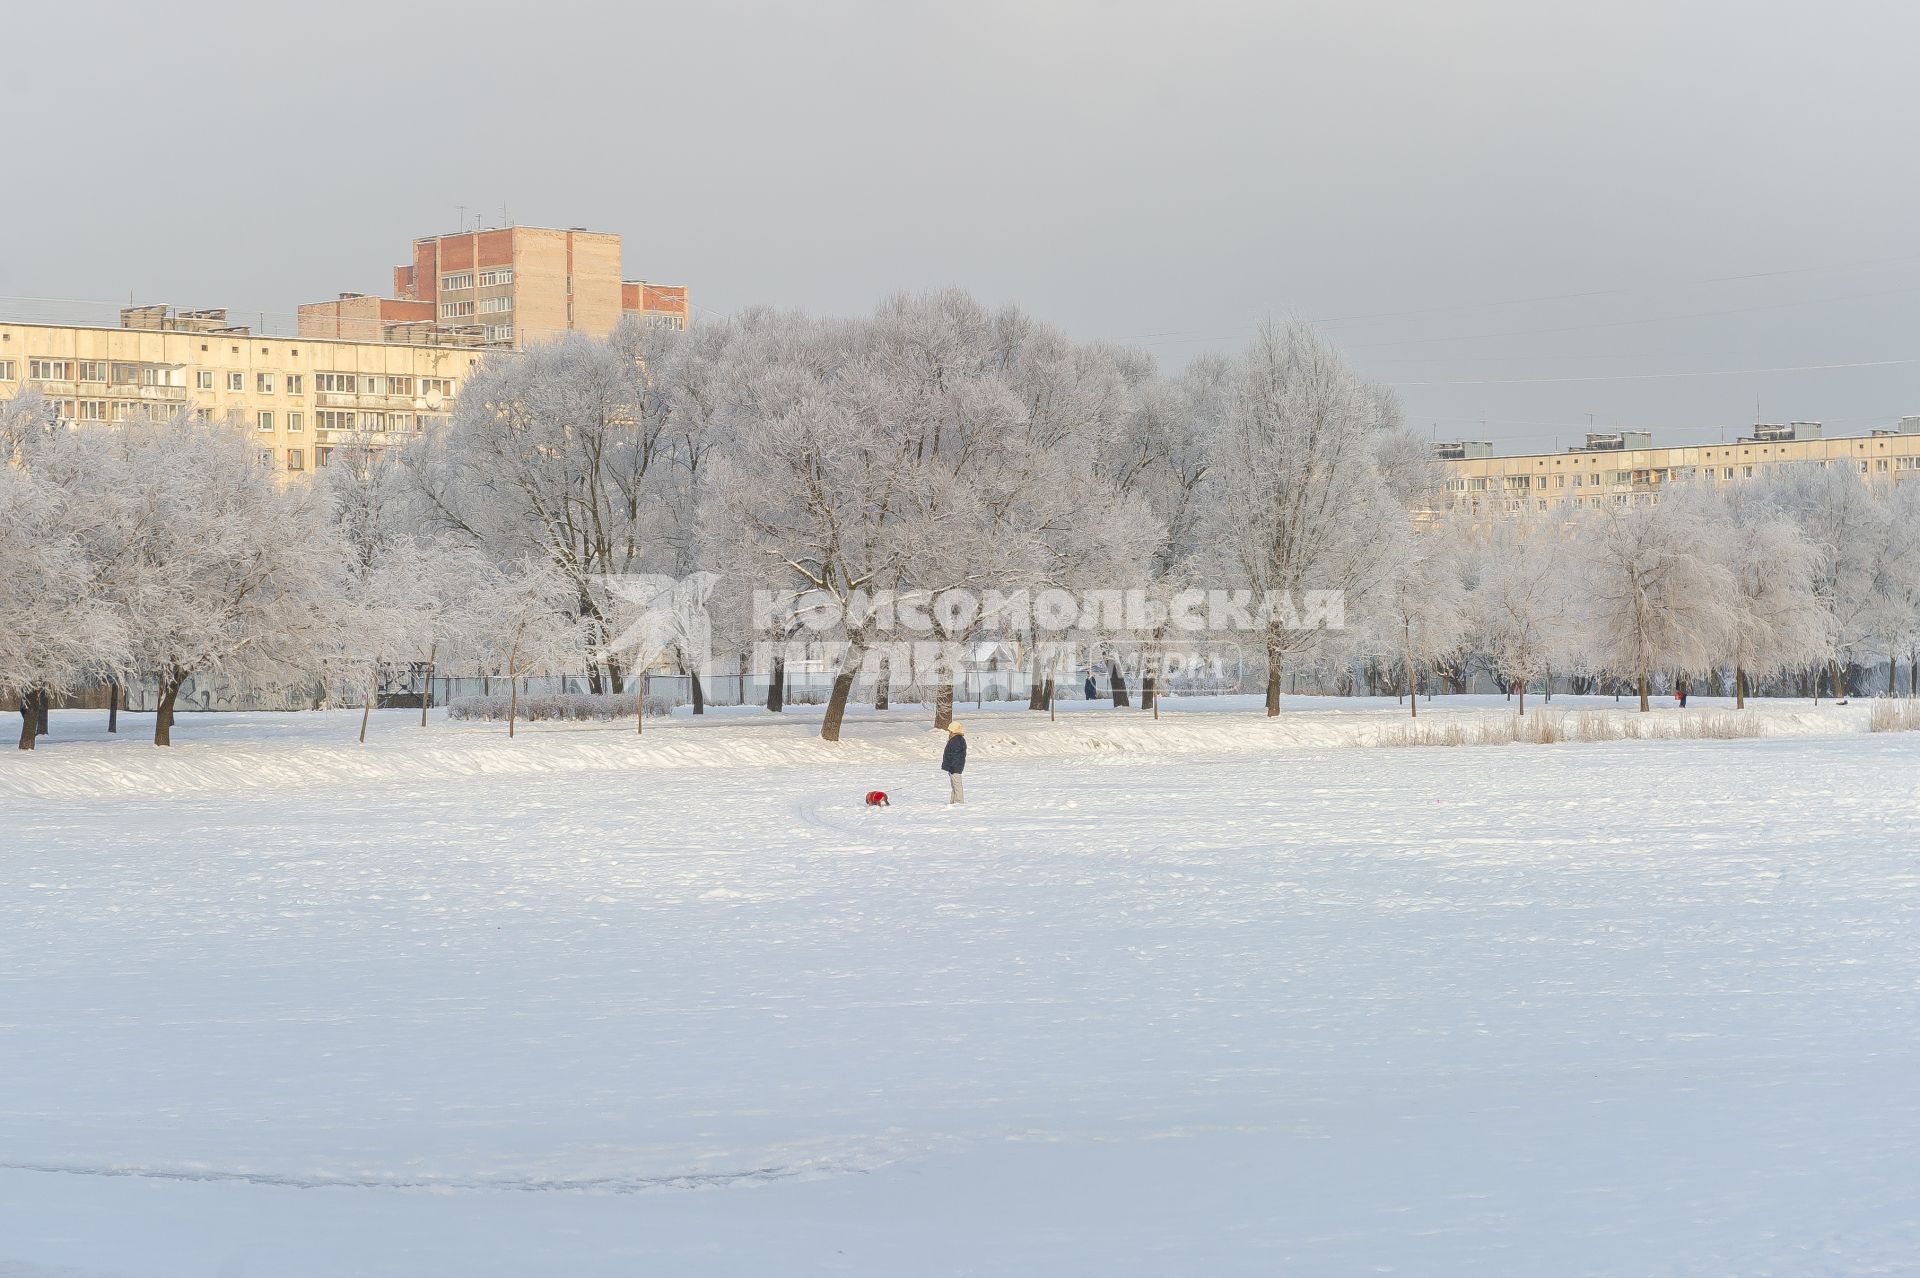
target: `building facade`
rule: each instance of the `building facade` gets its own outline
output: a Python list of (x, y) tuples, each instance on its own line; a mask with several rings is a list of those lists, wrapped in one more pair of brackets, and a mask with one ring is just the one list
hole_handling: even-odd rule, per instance
[(178, 312), (163, 306), (124, 310), (120, 328), (0, 323), (0, 400), (35, 388), (69, 421), (108, 423), (186, 410), (216, 421), (232, 421), (256, 443), (263, 461), (289, 477), (327, 465), (334, 448), (362, 440), (374, 446), (402, 441), (448, 419), (461, 387), (479, 364), (483, 352), (451, 346), (262, 336), (225, 323), (224, 311)]
[(1784, 465), (1808, 463), (1852, 468), (1870, 481), (1898, 482), (1920, 480), (1920, 417), (1906, 417), (1896, 427), (1861, 436), (1825, 438), (1818, 422), (1755, 426), (1753, 435), (1734, 442), (1657, 448), (1643, 431), (1589, 436), (1588, 446), (1555, 453), (1495, 456), (1491, 444), (1469, 441), (1435, 444), (1435, 452), (1447, 471), (1446, 491), (1450, 508), (1482, 519), (1545, 513), (1566, 505), (1576, 508), (1656, 502), (1664, 488), (1681, 481), (1728, 485), (1751, 482)]
[(687, 288), (623, 278), (621, 236), (584, 230), (515, 226), (432, 236), (414, 240), (409, 263), (393, 268), (393, 298), (343, 293), (337, 300), (300, 306), (298, 328), (303, 336), (521, 348), (576, 332), (605, 337), (627, 315), (655, 325), (684, 329), (689, 315)]

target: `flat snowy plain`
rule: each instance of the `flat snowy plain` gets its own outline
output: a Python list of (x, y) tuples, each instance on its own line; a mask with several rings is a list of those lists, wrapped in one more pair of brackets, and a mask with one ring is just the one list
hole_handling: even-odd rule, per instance
[[(1858, 1275), (1920, 1272), (1920, 734), (1866, 734), (1864, 707), (1771, 706), (1769, 739), (1404, 749), (1352, 745), (1402, 720), (1391, 702), (1292, 699), (1279, 722), (1198, 701), (1163, 717), (1076, 707), (1055, 725), (1016, 709), (969, 713), (968, 807), (945, 808), (936, 737), (914, 709), (859, 717), (838, 749), (810, 740), (818, 718), (735, 712), (632, 728), (453, 724), (382, 712), (356, 748), (357, 713), (182, 717), (172, 752), (149, 747), (145, 715), (109, 741), (97, 713), (62, 714), (41, 752), (0, 752), (0, 1276), (24, 1276), (649, 1275)], [(1506, 714), (1501, 702), (1440, 699), (1438, 714)], [(889, 811), (860, 804), (875, 786), (896, 795)]]

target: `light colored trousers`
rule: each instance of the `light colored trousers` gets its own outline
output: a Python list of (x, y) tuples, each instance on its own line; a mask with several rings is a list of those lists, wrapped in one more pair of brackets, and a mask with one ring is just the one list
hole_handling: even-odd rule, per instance
[(956, 772), (949, 773), (950, 781), (950, 804), (963, 804), (963, 794), (962, 775)]

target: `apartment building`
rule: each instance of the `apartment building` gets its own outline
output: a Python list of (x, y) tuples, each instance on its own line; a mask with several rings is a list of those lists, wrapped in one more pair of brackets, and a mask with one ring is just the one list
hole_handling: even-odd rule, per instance
[(187, 410), (211, 420), (232, 420), (255, 441), (263, 461), (288, 477), (327, 465), (334, 448), (362, 437), (378, 447), (429, 429), (449, 418), (459, 389), (483, 357), (479, 351), (441, 345), (263, 336), (227, 323), (225, 311), (188, 311), (156, 306), (126, 308), (118, 328), (0, 322), (0, 400), (37, 388), (66, 420), (108, 423)]
[(685, 328), (689, 315), (687, 288), (623, 278), (621, 238), (618, 234), (571, 229), (516, 226), (431, 236), (414, 240), (409, 263), (393, 268), (393, 298), (343, 293), (336, 300), (300, 306), (298, 328), (302, 336), (520, 348), (575, 332), (604, 337), (627, 315), (658, 326)]
[(1459, 441), (1435, 444), (1435, 453), (1447, 470), (1446, 491), (1451, 507), (1479, 517), (1510, 517), (1547, 512), (1560, 506), (1588, 507), (1656, 502), (1664, 488), (1683, 481), (1723, 485), (1750, 482), (1784, 465), (1803, 463), (1852, 468), (1871, 481), (1895, 482), (1920, 480), (1920, 417), (1904, 417), (1897, 426), (1858, 436), (1826, 438), (1818, 422), (1763, 424), (1736, 442), (1656, 448), (1645, 431), (1588, 435), (1586, 446), (1548, 454), (1496, 456), (1489, 442)]

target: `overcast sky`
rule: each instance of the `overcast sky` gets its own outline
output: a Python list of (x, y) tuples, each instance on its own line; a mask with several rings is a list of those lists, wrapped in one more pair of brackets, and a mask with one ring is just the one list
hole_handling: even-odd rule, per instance
[(1574, 442), (1590, 420), (1696, 442), (1764, 420), (1819, 419), (1848, 434), (1920, 412), (1920, 72), (1920, 6), (1904, 3), (1405, 0), (1401, 2), (712, 3), (206, 4), (18, 5), (7, 14), (6, 92), (19, 122), (0, 182), (0, 314), (55, 317), (89, 301), (157, 301), (278, 313), (343, 290), (385, 291), (412, 238), (478, 218), (620, 231), (628, 275), (691, 285), (696, 311), (719, 315), (753, 302), (853, 313), (893, 290), (960, 283), (992, 302), (1017, 301), (1080, 337), (1134, 340), (1175, 368), (1199, 351), (1238, 345), (1265, 314), (1321, 319), (1363, 369), (1398, 386), (1413, 425), (1524, 450)]

